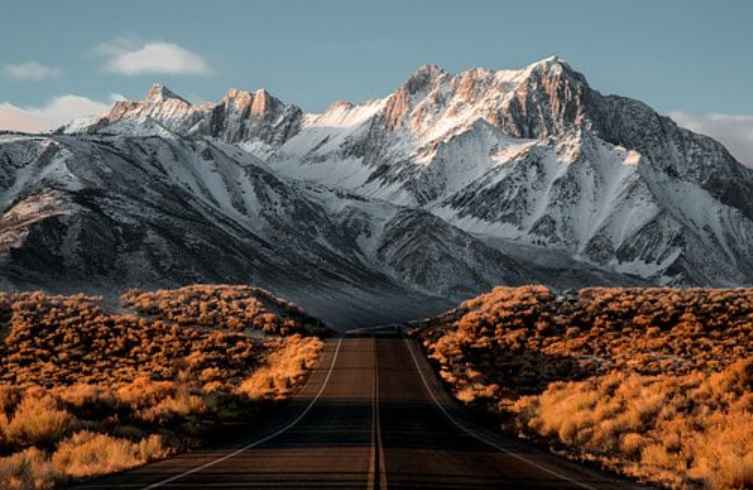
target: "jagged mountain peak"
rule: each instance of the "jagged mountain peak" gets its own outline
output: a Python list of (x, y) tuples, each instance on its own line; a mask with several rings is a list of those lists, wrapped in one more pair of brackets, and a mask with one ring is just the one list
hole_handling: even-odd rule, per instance
[(543, 58), (530, 64), (525, 70), (530, 70), (544, 68), (561, 67), (572, 68), (566, 60), (555, 54), (548, 57)]
[(325, 113), (341, 110), (349, 110), (353, 108), (354, 104), (350, 101), (342, 99), (338, 99), (329, 105), (325, 111)]
[(558, 56), (551, 56), (519, 69), (491, 69), (479, 67), (452, 74), (435, 65), (425, 65), (416, 72), (388, 98), (384, 118), (387, 129), (408, 128), (423, 142), (443, 139), (470, 125), (477, 119), (482, 118), (515, 136), (530, 138), (540, 138), (562, 131), (573, 125), (590, 125), (586, 116), (588, 99), (591, 90), (584, 76)]
[(230, 88), (222, 99), (252, 98), (253, 96), (252, 92), (244, 89), (234, 88)]
[(269, 100), (272, 98), (266, 90), (262, 89), (254, 91), (232, 88), (226, 94), (220, 101), (220, 104), (231, 107), (241, 111), (248, 110), (253, 113), (263, 112), (263, 108), (269, 105)]
[(273, 99), (280, 100), (270, 94), (268, 90), (264, 88), (260, 88), (255, 90), (249, 90), (234, 88), (230, 88), (225, 95), (222, 100), (245, 99), (252, 99), (256, 98), (269, 99)]
[(171, 133), (183, 136), (211, 136), (229, 143), (248, 143), (247, 150), (260, 148), (261, 154), (266, 154), (271, 145), (278, 145), (297, 132), (303, 113), (297, 106), (285, 103), (273, 96), (264, 88), (251, 91), (232, 88), (216, 103), (208, 102), (195, 106), (160, 83), (154, 83), (143, 101), (117, 101), (107, 115), (91, 123), (64, 126), (59, 132), (70, 133), (94, 133), (98, 132), (133, 135), (144, 135), (143, 126), (158, 126), (167, 130)]
[(481, 79), (495, 79), (499, 81), (506, 81), (519, 83), (523, 82), (534, 73), (543, 73), (560, 74), (565, 71), (580, 79), (585, 79), (583, 74), (574, 69), (567, 61), (558, 55), (553, 55), (534, 62), (521, 68), (512, 69), (502, 68), (474, 67), (455, 74), (448, 71), (436, 64), (423, 64), (416, 71), (412, 73), (403, 85), (412, 94), (438, 80)]
[[(560, 73), (565, 70), (581, 76), (566, 60), (557, 55), (552, 55), (519, 68), (492, 68), (483, 66), (479, 66), (468, 69), (455, 74), (449, 74), (454, 79), (492, 79), (502, 82), (520, 83), (524, 81), (528, 78), (535, 72), (539, 73), (551, 71)], [(447, 73), (443, 69), (442, 73)]]
[(145, 103), (154, 104), (166, 101), (172, 99), (178, 100), (190, 106), (192, 104), (175, 93), (162, 83), (156, 81), (149, 89), (144, 100)]
[(564, 84), (568, 84), (573, 87), (578, 86), (582, 86), (588, 89), (590, 88), (585, 75), (571, 66), (566, 60), (556, 55), (542, 59), (529, 65), (522, 71), (524, 74), (523, 78), (530, 82), (540, 80), (546, 80), (550, 83), (559, 85)]
[[(183, 104), (185, 117), (193, 118), (196, 111), (203, 112), (209, 112), (220, 105), (231, 106), (241, 110), (250, 109), (251, 114), (261, 115), (287, 106), (282, 101), (271, 95), (269, 91), (263, 88), (251, 91), (242, 89), (234, 88), (229, 89), (219, 102), (203, 104), (197, 107), (192, 104), (184, 98), (178, 95), (162, 83), (157, 82), (150, 87), (145, 98), (140, 104), (148, 106), (158, 106), (177, 101)], [(123, 105), (129, 109), (140, 103), (127, 102)], [(148, 114), (159, 122), (160, 112)], [(172, 109), (171, 117), (179, 116), (180, 112), (176, 113)]]
[(271, 97), (270, 93), (264, 88), (260, 88), (255, 91), (255, 96), (260, 97)]
[(436, 80), (449, 75), (443, 68), (435, 64), (424, 64), (419, 67), (408, 79), (403, 85), (402, 87), (411, 95), (423, 90), (432, 85)]
[(424, 76), (435, 77), (448, 72), (438, 64), (428, 63), (419, 66), (414, 72), (411, 77), (420, 77)]

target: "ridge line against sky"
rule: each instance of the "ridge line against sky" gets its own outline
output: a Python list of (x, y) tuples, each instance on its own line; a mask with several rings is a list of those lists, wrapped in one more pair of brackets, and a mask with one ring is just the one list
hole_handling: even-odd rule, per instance
[(586, 0), (570, 3), (543, 1), (531, 7), (520, 2), (476, 1), (461, 5), (444, 1), (321, 2), (289, 1), (269, 2), (229, 1), (207, 4), (132, 0), (126, 5), (106, 3), (82, 7), (31, 0), (7, 10), (0, 22), (0, 39), (7, 48), (0, 57), (0, 127), (31, 130), (58, 125), (84, 114), (103, 111), (119, 98), (141, 99), (152, 81), (162, 81), (191, 101), (216, 100), (230, 87), (254, 89), (263, 87), (286, 102), (295, 103), (307, 111), (320, 112), (336, 99), (358, 101), (387, 95), (423, 63), (437, 63), (452, 73), (479, 66), (495, 69), (520, 67), (553, 54), (561, 56), (587, 77), (591, 86), (603, 93), (615, 93), (641, 100), (685, 126), (720, 139), (740, 159), (753, 164), (753, 59), (753, 3), (724, 0), (713, 3), (689, 0), (621, 5)]

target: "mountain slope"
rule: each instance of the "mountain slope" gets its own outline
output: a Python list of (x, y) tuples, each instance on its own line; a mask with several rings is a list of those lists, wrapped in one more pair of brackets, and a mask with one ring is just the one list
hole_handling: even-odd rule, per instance
[[(172, 274), (181, 280), (251, 280), (284, 295), (323, 283), (321, 309), (331, 298), (331, 291), (372, 299), (392, 291), (397, 299), (415, 294), (441, 301), (474, 293), (493, 283), (545, 282), (556, 286), (621, 283), (733, 286), (753, 283), (753, 205), (747, 197), (753, 190), (753, 171), (741, 166), (718, 142), (680, 128), (639, 101), (599, 93), (567, 63), (554, 56), (517, 70), (472, 69), (454, 76), (436, 65), (423, 65), (389, 96), (357, 104), (338, 100), (322, 114), (307, 114), (263, 91), (230, 90), (219, 102), (194, 105), (159, 84), (152, 87), (143, 101), (121, 101), (95, 123), (74, 122), (51, 136), (23, 144), (6, 135), (0, 180), (4, 213), (2, 241), (29, 244), (4, 259), (19, 281), (43, 273), (30, 266), (34, 260), (60, 267), (60, 259), (49, 252), (63, 246), (69, 222), (81, 237), (101, 227), (90, 239), (93, 247), (120, 248), (119, 258), (141, 253), (147, 266), (135, 276), (157, 282)], [(118, 209), (116, 219), (98, 209), (101, 202)], [(123, 237), (109, 219), (133, 226)], [(216, 267), (214, 257), (235, 257)], [(119, 270), (117, 278), (135, 273)], [(83, 262), (76, 269), (90, 274)], [(104, 262), (118, 264), (114, 256)]]
[(392, 95), (380, 101), (347, 108), (350, 114), (374, 113), (368, 118), (353, 118), (349, 126), (318, 141), (314, 136), (333, 111), (304, 123), (302, 130), (281, 147), (269, 163), (287, 174), (320, 181), (336, 178), (337, 183), (362, 194), (429, 209), (461, 228), (489, 236), (566, 252), (574, 259), (614, 271), (634, 273), (658, 283), (731, 286), (751, 283), (751, 203), (744, 197), (752, 192), (753, 172), (736, 162), (723, 146), (711, 139), (685, 130), (640, 102), (616, 96), (604, 96), (589, 87), (584, 77), (558, 58), (548, 58), (521, 70), (471, 70), (454, 76), (433, 65), (422, 67)]
[[(320, 186), (291, 181), (275, 174), (266, 164), (238, 148), (213, 139), (181, 137), (160, 126), (158, 135), (0, 136), (0, 161), (4, 161), (0, 192), (3, 213), (0, 222), (0, 271), (5, 287), (100, 290), (177, 285), (196, 282), (255, 283), (308, 306), (336, 324), (367, 313), (379, 319), (379, 298), (385, 298), (395, 309), (386, 316), (415, 316), (446, 306), (449, 300), (501, 281), (520, 283), (526, 275), (522, 265), (425, 211), (403, 208)], [(452, 262), (452, 274), (428, 274), (425, 268), (449, 266), (445, 263), (434, 265), (436, 246), (407, 250), (395, 249), (393, 235), (418, 243), (428, 228), (439, 237), (452, 237), (439, 248), (443, 257), (463, 257), (466, 250), (475, 250), (474, 255)], [(410, 270), (402, 266), (406, 261), (426, 266)], [(434, 282), (436, 275), (443, 276), (441, 284)]]
[[(640, 102), (613, 95), (605, 96), (590, 87), (585, 77), (554, 56), (519, 70), (489, 70), (477, 68), (454, 76), (435, 65), (422, 66), (390, 96), (357, 105), (340, 101), (321, 114), (302, 114), (299, 109), (275, 101), (275, 121), (285, 129), (249, 125), (227, 115), (215, 126), (194, 122), (195, 114), (226, 114), (227, 97), (217, 104), (184, 111), (182, 124), (174, 125), (173, 101), (152, 103), (149, 97), (138, 106), (149, 109), (159, 123), (191, 136), (201, 129), (202, 133), (234, 144), (263, 159), (276, 171), (293, 178), (345, 189), (364, 197), (426, 210), (498, 247), (506, 241), (511, 247), (538, 246), (555, 255), (565, 253), (570, 260), (616, 274), (633, 274), (655, 283), (729, 286), (752, 283), (753, 262), (750, 236), (753, 232), (753, 205), (747, 197), (753, 190), (753, 172), (739, 164), (718, 142), (683, 129)], [(115, 110), (105, 120), (120, 121), (138, 116)]]

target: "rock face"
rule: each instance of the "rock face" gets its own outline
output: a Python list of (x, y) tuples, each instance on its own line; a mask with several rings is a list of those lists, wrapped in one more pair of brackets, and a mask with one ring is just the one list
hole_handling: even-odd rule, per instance
[(388, 97), (357, 104), (338, 100), (322, 114), (307, 114), (261, 90), (250, 92), (232, 89), (219, 102), (194, 105), (159, 84), (152, 87), (143, 101), (121, 101), (94, 123), (74, 122), (49, 136), (7, 135), (0, 137), (0, 280), (8, 287), (111, 287), (181, 284), (191, 282), (251, 282), (298, 301), (315, 314), (335, 303), (360, 318), (376, 298), (390, 298), (406, 316), (416, 313), (416, 299), (440, 306), (498, 283), (544, 282), (556, 286), (639, 283), (728, 286), (753, 283), (753, 172), (739, 164), (718, 142), (680, 128), (639, 101), (598, 93), (568, 64), (554, 56), (518, 70), (473, 69), (453, 76), (436, 65), (422, 66)]
[(454, 76), (433, 65), (423, 66), (389, 97), (359, 105), (337, 106), (320, 115), (305, 117), (300, 130), (266, 158), (272, 167), (289, 176), (341, 186), (359, 194), (430, 211), (449, 222), (488, 241), (544, 247), (545, 253), (562, 252), (576, 261), (618, 273), (636, 274), (655, 284), (730, 286), (748, 284), (753, 280), (752, 213), (753, 172), (739, 164), (719, 142), (681, 128), (640, 102), (617, 96), (605, 96), (589, 87), (585, 77), (554, 56), (517, 71), (474, 69)]
[[(209, 136), (228, 143), (240, 143), (260, 150), (279, 146), (299, 130), (303, 114), (297, 106), (285, 104), (262, 89), (251, 92), (232, 88), (217, 104), (193, 105), (160, 84), (153, 84), (143, 101), (117, 101), (110, 112), (84, 131), (90, 133), (99, 133), (139, 134), (139, 128), (133, 127), (155, 124), (174, 133), (190, 137)], [(71, 132), (64, 126), (58, 133)], [(79, 132), (81, 128), (73, 124), (74, 132)]]

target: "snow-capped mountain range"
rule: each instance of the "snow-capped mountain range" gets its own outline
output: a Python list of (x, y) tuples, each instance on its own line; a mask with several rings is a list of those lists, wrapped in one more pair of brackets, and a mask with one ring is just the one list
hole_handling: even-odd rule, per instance
[(591, 284), (745, 285), (753, 280), (753, 171), (742, 166), (716, 141), (681, 128), (639, 101), (597, 92), (567, 63), (554, 56), (518, 70), (473, 69), (453, 76), (434, 64), (422, 66), (388, 97), (357, 104), (338, 100), (321, 114), (308, 114), (264, 91), (231, 90), (216, 103), (194, 105), (157, 83), (142, 101), (120, 101), (103, 117), (73, 122), (48, 135), (3, 134), (0, 138), (0, 279), (5, 287), (102, 290), (199, 282), (251, 282), (287, 296), (335, 322), (370, 315), (387, 319), (419, 314), (500, 283), (544, 282), (563, 287)]

